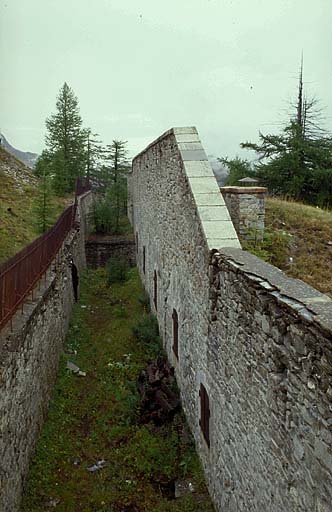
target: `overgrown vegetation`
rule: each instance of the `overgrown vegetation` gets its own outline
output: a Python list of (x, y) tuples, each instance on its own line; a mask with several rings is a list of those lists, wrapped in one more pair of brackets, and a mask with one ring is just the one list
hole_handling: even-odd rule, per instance
[(107, 279), (108, 284), (118, 283), (119, 282), (123, 282), (127, 279), (129, 270), (129, 266), (127, 262), (123, 259), (113, 257), (108, 260), (106, 265)]
[[(136, 338), (141, 329), (142, 321), (152, 323), (145, 307), (140, 302), (143, 292), (135, 269), (130, 269), (127, 281), (108, 286), (106, 271), (88, 271), (83, 281), (81, 300), (75, 307), (66, 343), (65, 352), (61, 360), (59, 378), (49, 412), (48, 419), (42, 432), (31, 468), (21, 512), (42, 512), (51, 509), (61, 512), (121, 512), (126, 511), (147, 512), (212, 512), (213, 508), (205, 487), (202, 471), (182, 414), (177, 414), (172, 423), (157, 427), (152, 424), (139, 424), (139, 394), (137, 390), (137, 378), (150, 359), (155, 357), (157, 346), (159, 355), (163, 353), (154, 329), (150, 331), (152, 343), (142, 343)], [(192, 483), (194, 491), (178, 499), (171, 499), (173, 483), (177, 478), (185, 478)], [(69, 371), (66, 366), (69, 359), (86, 372), (86, 377), (81, 377)], [(94, 465), (99, 468), (92, 472)]]
[(332, 212), (293, 201), (288, 201), (269, 197), (266, 204), (266, 230), (263, 242), (253, 240), (243, 244), (246, 249), (283, 270), (290, 276), (301, 279), (322, 292), (332, 295)]

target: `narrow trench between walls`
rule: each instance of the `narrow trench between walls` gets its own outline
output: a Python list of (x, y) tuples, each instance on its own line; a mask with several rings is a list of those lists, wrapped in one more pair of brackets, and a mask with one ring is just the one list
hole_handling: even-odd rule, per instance
[[(214, 509), (206, 488), (203, 472), (181, 407), (173, 370), (169, 366), (158, 335), (155, 318), (151, 315), (147, 297), (144, 291), (136, 267), (127, 265), (125, 280), (116, 283), (106, 268), (88, 268), (80, 277), (80, 297), (74, 308), (60, 363), (60, 368), (47, 419), (40, 436), (30, 469), (20, 512), (40, 512), (50, 510), (61, 512), (108, 512), (137, 511), (212, 512)], [(71, 268), (74, 291), (79, 281), (73, 263)]]

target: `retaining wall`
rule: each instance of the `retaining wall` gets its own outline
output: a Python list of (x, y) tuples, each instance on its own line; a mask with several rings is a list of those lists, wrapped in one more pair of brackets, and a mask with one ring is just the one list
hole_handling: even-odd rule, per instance
[[(332, 349), (332, 300), (300, 281), (288, 278), (278, 269), (241, 250), (237, 236), (195, 128), (176, 128), (167, 132), (134, 159), (132, 172), (128, 181), (130, 192), (128, 206), (137, 241), (139, 270), (158, 320), (165, 348), (175, 369), (184, 407), (205, 471), (211, 495), (219, 511), (327, 512), (332, 510)], [(208, 396), (208, 421), (202, 405), (202, 384)], [(178, 358), (174, 349), (176, 328), (178, 339)], [(178, 320), (175, 328), (174, 314)]]
[(126, 261), (130, 266), (134, 266), (136, 263), (136, 251), (134, 237), (121, 237), (121, 236), (109, 238), (93, 236), (86, 241), (85, 248), (87, 263), (87, 265), (96, 268), (100, 266), (105, 266), (107, 262), (110, 258), (118, 258)]
[(56, 378), (59, 358), (67, 329), (74, 298), (71, 265), (72, 260), (80, 273), (86, 264), (84, 247), (87, 226), (86, 217), (91, 205), (92, 197), (90, 192), (79, 198), (78, 211), (79, 228), (71, 231), (62, 246), (56, 259), (34, 290), (34, 300), (25, 301), (22, 314), (19, 310), (13, 318), (13, 330), (9, 325), (0, 332), (0, 451), (1, 455), (0, 466), (0, 512), (18, 512), (23, 485), (29, 466), (29, 462), (47, 411), (47, 407)]

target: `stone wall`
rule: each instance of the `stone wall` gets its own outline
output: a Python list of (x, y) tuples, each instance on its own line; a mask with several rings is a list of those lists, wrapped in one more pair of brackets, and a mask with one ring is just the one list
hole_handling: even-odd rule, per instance
[(262, 239), (264, 234), (265, 208), (265, 201), (267, 190), (265, 187), (246, 187), (228, 186), (220, 188), (220, 189), (231, 216), (235, 228), (239, 236), (246, 239), (250, 239), (255, 238)]
[[(130, 178), (131, 216), (137, 240), (139, 270), (158, 320), (164, 346), (175, 369), (184, 407), (205, 471), (210, 492), (218, 511), (331, 512), (332, 494), (332, 349), (332, 300), (299, 281), (290, 279), (277, 269), (241, 250), (235, 231), (195, 129), (180, 128), (168, 131), (134, 159)], [(202, 384), (207, 393), (209, 405), (209, 442), (201, 426), (204, 422), (200, 392)], [(174, 352), (174, 309), (178, 318), (178, 359)]]
[(330, 512), (332, 508), (332, 356), (332, 300), (301, 281), (290, 279), (274, 267), (241, 250), (222, 249), (211, 257), (210, 277), (212, 303), (210, 333), (207, 341), (208, 371), (210, 377), (211, 423), (211, 490), (220, 511), (249, 511)]
[(91, 205), (91, 192), (80, 198), (78, 208), (79, 227), (71, 232), (66, 239), (57, 257), (56, 264), (52, 264), (47, 273), (34, 290), (34, 300), (27, 300), (23, 307), (23, 315), (20, 310), (13, 318), (13, 329), (8, 325), (0, 333), (0, 511), (5, 512), (18, 512), (23, 484), (29, 468), (29, 462), (35, 446), (37, 438), (45, 417), (47, 407), (56, 378), (59, 358), (68, 325), (74, 299), (71, 266), (72, 260), (80, 273), (85, 264), (84, 241), (86, 233), (85, 216)]
[(133, 237), (114, 237), (107, 239), (104, 237), (99, 238), (95, 236), (86, 241), (85, 247), (86, 253), (87, 265), (96, 268), (100, 266), (105, 266), (108, 260), (112, 257), (121, 259), (126, 261), (130, 266), (134, 266), (136, 263), (136, 249)]

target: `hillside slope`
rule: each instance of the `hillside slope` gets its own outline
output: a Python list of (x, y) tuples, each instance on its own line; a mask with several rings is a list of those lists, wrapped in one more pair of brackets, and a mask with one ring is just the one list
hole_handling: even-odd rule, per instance
[(277, 266), (291, 276), (302, 280), (322, 292), (332, 296), (332, 212), (295, 202), (272, 198), (268, 198), (266, 204), (266, 232), (263, 244), (252, 244), (246, 248), (257, 255)]
[(25, 152), (17, 149), (10, 144), (6, 138), (1, 132), (0, 135), (0, 139), (1, 143), (0, 144), (5, 150), (16, 158), (18, 159), (27, 166), (33, 169), (35, 165), (38, 157), (38, 154), (30, 152)]
[[(37, 194), (38, 179), (34, 175), (31, 169), (26, 166), (9, 153), (2, 147), (0, 147), (0, 263), (6, 260), (36, 238), (38, 234), (36, 231), (32, 210), (33, 202)], [(62, 198), (56, 200), (56, 205), (54, 213), (54, 221), (64, 207), (65, 202)]]

